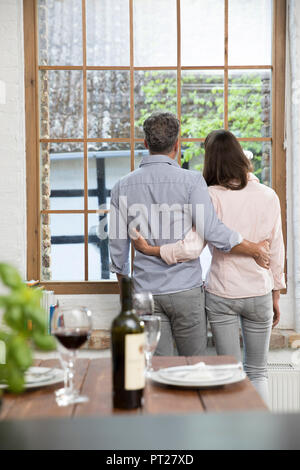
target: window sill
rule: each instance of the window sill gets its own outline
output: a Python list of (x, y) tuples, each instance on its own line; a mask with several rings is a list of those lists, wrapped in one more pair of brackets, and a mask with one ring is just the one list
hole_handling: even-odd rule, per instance
[(119, 289), (117, 281), (85, 281), (77, 282), (57, 281), (53, 281), (45, 282), (41, 281), (41, 285), (47, 290), (52, 290), (57, 295), (63, 295), (86, 294), (119, 294)]

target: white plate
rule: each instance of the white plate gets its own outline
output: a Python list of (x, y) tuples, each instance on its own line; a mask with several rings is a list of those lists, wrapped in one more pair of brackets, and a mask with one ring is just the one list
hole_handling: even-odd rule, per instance
[(163, 369), (158, 371), (158, 375), (164, 380), (175, 382), (178, 384), (192, 384), (196, 383), (200, 385), (203, 383), (208, 384), (222, 381), (232, 378), (236, 371), (207, 371), (203, 370), (195, 371), (191, 371), (188, 373), (182, 373), (182, 375), (178, 375)]
[[(25, 377), (26, 381), (24, 387), (26, 389), (43, 387), (60, 383), (64, 381), (64, 370), (56, 368), (38, 367), (30, 367), (26, 373)], [(6, 389), (8, 385), (4, 384), (0, 384), (0, 389)]]
[(165, 385), (187, 388), (196, 388), (219, 387), (225, 385), (233, 384), (242, 381), (246, 378), (246, 373), (242, 370), (238, 369), (229, 374), (225, 376), (225, 375), (217, 379), (198, 380), (192, 381), (187, 382), (186, 380), (172, 378), (160, 375), (159, 371), (155, 371), (151, 373), (151, 379), (155, 382)]

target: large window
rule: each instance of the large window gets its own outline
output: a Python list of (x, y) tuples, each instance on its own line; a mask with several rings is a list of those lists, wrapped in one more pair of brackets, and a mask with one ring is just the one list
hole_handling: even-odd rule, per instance
[(109, 224), (110, 191), (117, 180), (137, 167), (145, 151), (143, 145), (142, 122), (154, 110), (167, 110), (177, 114), (181, 121), (179, 160), (185, 167), (201, 171), (203, 164), (203, 142), (209, 131), (220, 128), (230, 129), (239, 139), (244, 149), (252, 151), (255, 173), (263, 183), (271, 185), (279, 192), (285, 221), (285, 193), (283, 137), (283, 98), (284, 68), (285, 0), (24, 0), (28, 185), (28, 277), (40, 279), (58, 292), (116, 292), (115, 276), (109, 272), (108, 239), (99, 235), (99, 227)]

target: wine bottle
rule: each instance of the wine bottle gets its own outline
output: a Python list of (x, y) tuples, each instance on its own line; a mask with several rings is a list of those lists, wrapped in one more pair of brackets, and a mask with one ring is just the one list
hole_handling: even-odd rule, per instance
[(132, 280), (127, 277), (123, 277), (121, 283), (121, 312), (113, 321), (111, 329), (112, 358), (113, 376), (113, 404), (115, 408), (130, 409), (141, 407), (142, 405), (143, 390), (145, 385), (144, 335), (144, 326), (139, 320), (133, 307), (132, 300)]

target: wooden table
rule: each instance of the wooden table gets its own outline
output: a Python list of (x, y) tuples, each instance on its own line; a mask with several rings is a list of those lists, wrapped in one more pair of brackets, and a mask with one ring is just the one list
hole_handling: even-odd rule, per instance
[[(54, 417), (78, 417), (91, 416), (95, 417), (120, 414), (140, 415), (159, 414), (182, 414), (212, 412), (245, 411), (268, 411), (266, 406), (248, 379), (242, 382), (215, 389), (195, 390), (179, 389), (157, 385), (149, 381), (146, 386), (144, 394), (144, 409), (129, 411), (113, 410), (112, 405), (111, 366), (111, 358), (105, 359), (78, 359), (76, 369), (75, 384), (82, 394), (88, 395), (90, 399), (88, 403), (65, 407), (58, 407), (55, 401), (54, 391), (62, 386), (61, 384), (47, 387), (32, 391), (27, 391), (23, 394), (18, 396), (5, 392), (2, 408), (0, 415), (0, 420), (32, 419)], [(153, 368), (158, 369), (163, 367), (197, 363), (202, 360), (208, 364), (223, 364), (235, 362), (233, 358), (226, 356), (207, 356), (203, 357), (153, 357)], [(37, 361), (36, 365), (47, 367), (59, 367), (58, 360), (49, 360), (45, 361)]]

